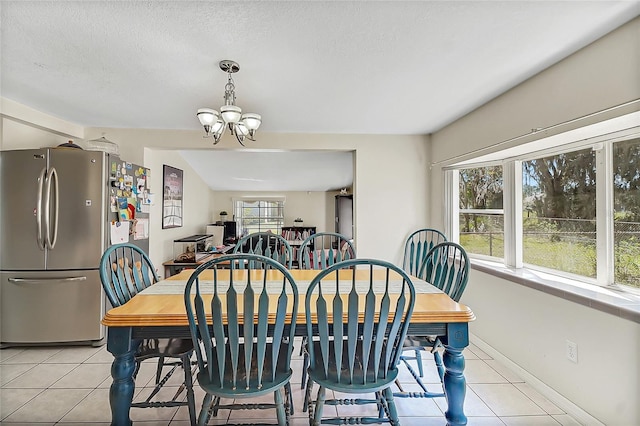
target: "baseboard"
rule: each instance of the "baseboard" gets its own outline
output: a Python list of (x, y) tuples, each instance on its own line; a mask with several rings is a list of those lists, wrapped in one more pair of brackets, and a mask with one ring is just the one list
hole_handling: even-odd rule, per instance
[(580, 423), (587, 426), (605, 426), (604, 424), (547, 385), (536, 377), (515, 363), (471, 332), (470, 334), (470, 341), (475, 345), (494, 359), (517, 374), (529, 385), (558, 407), (564, 411)]

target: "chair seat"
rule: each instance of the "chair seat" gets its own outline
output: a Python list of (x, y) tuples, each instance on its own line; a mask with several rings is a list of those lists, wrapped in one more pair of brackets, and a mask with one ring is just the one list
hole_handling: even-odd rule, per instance
[[(362, 345), (362, 341), (358, 341), (356, 345), (356, 349), (353, 376), (360, 379), (352, 383), (349, 373), (349, 369), (348, 340), (344, 339), (342, 345), (342, 363), (338, 380), (337, 366), (335, 360), (334, 341), (329, 342), (329, 363), (327, 376), (326, 377), (321, 352), (320, 341), (313, 341), (314, 349), (315, 363), (309, 366), (308, 373), (312, 380), (319, 385), (341, 392), (350, 393), (372, 392), (386, 388), (390, 383), (394, 382), (398, 374), (398, 370), (395, 366), (389, 369), (387, 373), (387, 377), (383, 377), (379, 374), (375, 374), (373, 362), (369, 362), (366, 373), (366, 385), (364, 382), (365, 373), (363, 370), (364, 365), (363, 360)], [(381, 372), (386, 370), (383, 365), (379, 369)], [(387, 349), (383, 346), (383, 352)], [(371, 353), (369, 358), (373, 358)]]
[(193, 351), (193, 344), (191, 339), (169, 338), (171, 339), (147, 339), (143, 340), (136, 353), (136, 357), (140, 359), (144, 359), (152, 357), (156, 357), (160, 356), (178, 358), (192, 351)]
[[(236, 372), (237, 386), (233, 387), (233, 372), (230, 352), (227, 348), (223, 379), (225, 388), (221, 387), (217, 362), (217, 355), (214, 348), (212, 361), (202, 370), (198, 374), (198, 383), (208, 393), (221, 397), (235, 398), (254, 397), (270, 393), (282, 387), (289, 381), (293, 370), (286, 368), (288, 355), (287, 351), (288, 345), (281, 344), (276, 370), (275, 378), (272, 377), (271, 363), (272, 355), (272, 344), (267, 344), (265, 354), (265, 368), (262, 374), (262, 384), (258, 383), (257, 376), (257, 345), (253, 343), (253, 354), (250, 367), (254, 373), (249, 374), (250, 379), (248, 385), (244, 356), (244, 344), (240, 344), (238, 354), (238, 364)], [(210, 368), (214, 368), (212, 378), (208, 377)]]

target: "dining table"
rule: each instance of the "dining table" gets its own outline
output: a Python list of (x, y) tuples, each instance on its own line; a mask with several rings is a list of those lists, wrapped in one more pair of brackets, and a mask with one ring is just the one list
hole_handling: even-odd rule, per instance
[[(131, 425), (130, 410), (135, 388), (133, 375), (135, 368), (135, 353), (142, 340), (153, 338), (191, 338), (184, 300), (184, 288), (194, 269), (188, 269), (158, 282), (136, 295), (127, 303), (107, 311), (101, 323), (108, 327), (107, 349), (114, 357), (111, 370), (112, 382), (109, 395), (112, 418), (111, 424), (115, 426)], [(408, 327), (407, 335), (419, 335), (438, 336), (444, 345), (443, 361), (445, 369), (443, 386), (447, 404), (445, 416), (448, 425), (464, 425), (468, 422), (464, 412), (464, 403), (466, 387), (463, 350), (469, 345), (468, 324), (476, 318), (470, 307), (455, 301), (431, 284), (411, 276), (412, 283), (416, 291), (414, 309)], [(298, 289), (300, 301), (296, 319), (295, 336), (303, 336), (307, 334), (304, 301), (307, 286), (321, 270), (305, 270), (293, 269), (289, 271)], [(372, 278), (374, 282), (385, 281), (385, 270), (355, 269), (357, 282), (367, 282)], [(218, 283), (233, 279), (237, 282), (243, 278), (247, 270), (216, 270)], [(201, 288), (213, 287), (213, 270), (203, 270), (199, 277)], [(251, 272), (267, 274), (267, 282), (282, 283), (282, 273), (275, 270)], [(341, 275), (341, 280), (350, 278)], [(388, 291), (393, 294), (394, 287)]]

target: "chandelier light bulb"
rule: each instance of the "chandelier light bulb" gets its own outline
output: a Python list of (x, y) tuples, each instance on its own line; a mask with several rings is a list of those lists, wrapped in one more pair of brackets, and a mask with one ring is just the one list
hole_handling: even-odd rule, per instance
[(241, 117), (241, 108), (234, 105), (223, 105), (220, 109), (222, 117), (226, 123), (234, 123), (234, 124), (239, 122)]
[(251, 113), (246, 113), (242, 115), (242, 121), (247, 128), (247, 129), (252, 130), (257, 130), (259, 127), (261, 123), (261, 117), (259, 114)]
[(203, 126), (209, 125), (210, 126), (217, 120), (219, 115), (217, 111), (209, 108), (202, 108), (197, 110), (197, 116)]

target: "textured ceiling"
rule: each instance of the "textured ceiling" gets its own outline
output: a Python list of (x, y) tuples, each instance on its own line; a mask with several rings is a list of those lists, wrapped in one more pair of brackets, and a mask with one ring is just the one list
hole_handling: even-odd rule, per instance
[(262, 132), (393, 134), (425, 134), (434, 132), (640, 14), (640, 1), (594, 1), (268, 1), (257, 2), (223, 1), (1, 1), (1, 96), (86, 127), (200, 129), (195, 110), (204, 106), (220, 108), (226, 76), (217, 66), (221, 59), (234, 59), (242, 69), (235, 76), (237, 103), (246, 112), (257, 112), (263, 116)]

